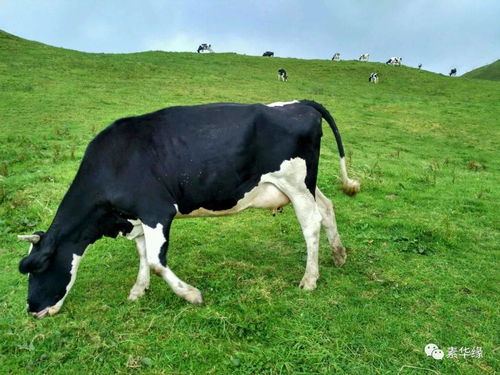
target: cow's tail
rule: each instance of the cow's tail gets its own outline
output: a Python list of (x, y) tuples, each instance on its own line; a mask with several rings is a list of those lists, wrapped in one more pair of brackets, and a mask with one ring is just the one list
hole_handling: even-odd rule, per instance
[(333, 118), (326, 108), (322, 105), (316, 102), (308, 100), (301, 100), (300, 102), (304, 104), (308, 105), (314, 108), (321, 114), (323, 119), (329, 124), (333, 132), (338, 148), (340, 159), (340, 166), (342, 177), (342, 189), (346, 194), (350, 195), (354, 195), (360, 191), (360, 185), (359, 181), (351, 179), (348, 177), (346, 164), (345, 159), (345, 155), (342, 140), (339, 131)]

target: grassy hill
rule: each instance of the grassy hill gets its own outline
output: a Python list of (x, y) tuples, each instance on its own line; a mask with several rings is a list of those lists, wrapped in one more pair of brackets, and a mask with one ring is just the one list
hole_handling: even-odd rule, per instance
[(483, 66), (473, 70), (462, 75), (462, 77), (480, 79), (498, 81), (500, 81), (500, 59), (490, 64)]
[[(0, 358), (2, 373), (144, 373), (327, 374), (413, 374), (422, 373), (465, 374), (494, 373), (498, 368), (498, 344), (499, 157), (500, 84), (496, 82), (452, 78), (410, 68), (373, 63), (252, 57), (243, 55), (148, 52), (132, 54), (90, 54), (47, 46), (0, 32)], [(284, 101), (307, 98), (321, 102), (331, 111), (340, 129), (346, 149), (351, 175), (362, 180), (362, 192), (351, 198), (338, 191), (338, 155), (330, 129), (325, 125), (318, 185), (335, 203), (339, 232), (348, 250), (347, 264), (335, 269), (325, 236), (321, 237), (320, 266), (321, 277), (316, 291), (307, 293), (297, 287), (305, 268), (305, 244), (291, 206), (274, 218), (266, 211), (248, 211), (238, 216), (174, 221), (168, 262), (179, 277), (203, 291), (206, 307), (191, 306), (173, 294), (164, 282), (153, 275), (150, 291), (135, 304), (126, 300), (139, 266), (134, 245), (125, 239), (103, 239), (90, 248), (80, 268), (79, 276), (59, 315), (37, 321), (25, 314), (26, 277), (17, 272), (17, 264), (29, 248), (16, 240), (16, 235), (46, 229), (72, 179), (88, 142), (102, 129), (117, 118), (145, 113), (167, 106), (229, 101), (246, 103)], [(424, 355), (423, 347), (433, 342), (446, 352), (449, 347), (482, 348), (482, 358), (448, 358), (438, 361)], [(291, 77), (287, 83), (277, 81), (277, 69), (285, 68)], [(369, 73), (379, 72), (380, 84), (368, 84)]]

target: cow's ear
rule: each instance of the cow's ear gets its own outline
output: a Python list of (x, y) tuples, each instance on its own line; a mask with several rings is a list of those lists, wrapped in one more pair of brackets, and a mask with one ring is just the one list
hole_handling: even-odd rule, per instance
[[(24, 274), (29, 273), (40, 273), (46, 270), (49, 266), (53, 256), (55, 248), (54, 244), (49, 240), (45, 239), (42, 245), (38, 244), (34, 244), (33, 247), (28, 255), (20, 261), (19, 266), (19, 271)], [(44, 232), (36, 232), (35, 234), (42, 238), (44, 237)]]
[(29, 273), (40, 273), (46, 270), (50, 264), (51, 254), (46, 253), (39, 251), (32, 251), (29, 255), (21, 260), (19, 266), (19, 271), (24, 274)]

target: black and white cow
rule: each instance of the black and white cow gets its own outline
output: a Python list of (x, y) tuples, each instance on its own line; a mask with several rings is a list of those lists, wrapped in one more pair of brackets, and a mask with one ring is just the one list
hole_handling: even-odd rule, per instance
[(332, 58), (332, 61), (340, 61), (340, 53), (335, 53)]
[(451, 69), (451, 70), (449, 74), (449, 76), (456, 76), (457, 70), (458, 69), (455, 68)]
[(288, 80), (287, 72), (283, 69), (279, 69), (278, 72), (278, 79), (285, 82)]
[(418, 70), (421, 70), (422, 66), (421, 62), (418, 66)]
[(198, 53), (202, 52), (207, 51), (211, 53), (213, 53), (214, 52), (211, 47), (211, 44), (202, 43), (199, 47), (198, 46), (197, 53)]
[(377, 84), (379, 79), (378, 74), (379, 73), (372, 72), (369, 77), (369, 82)]
[(359, 58), (359, 61), (368, 61), (369, 57), (369, 54), (367, 53), (362, 54)]
[(402, 62), (402, 57), (392, 57), (385, 63), (388, 64), (396, 66), (400, 66)]
[(272, 57), (274, 56), (274, 52), (270, 51), (265, 51), (267, 52), (264, 52), (262, 56), (267, 57)]
[(170, 227), (175, 218), (230, 215), (252, 207), (274, 210), (292, 202), (307, 245), (307, 263), (300, 287), (309, 290), (315, 289), (319, 277), (318, 250), (320, 227), (325, 228), (336, 265), (342, 265), (347, 257), (338, 234), (332, 202), (316, 187), (323, 117), (332, 129), (338, 146), (343, 189), (349, 195), (359, 191), (359, 182), (349, 179), (340, 135), (332, 116), (322, 105), (312, 101), (303, 100), (268, 104), (214, 104), (172, 107), (140, 116), (120, 119), (98, 134), (88, 146), (76, 176), (64, 197), (48, 230), (19, 238), (31, 242), (30, 252), (19, 264), (20, 273), (28, 273), (28, 311), (37, 318), (58, 313), (75, 280), (79, 263), (88, 246), (104, 236), (115, 237), (120, 234), (135, 240), (140, 260), (138, 278), (129, 295), (130, 301), (139, 298), (149, 286), (150, 270), (163, 278), (176, 294), (192, 303), (200, 304), (204, 301), (199, 290), (179, 279), (167, 265), (167, 253)]

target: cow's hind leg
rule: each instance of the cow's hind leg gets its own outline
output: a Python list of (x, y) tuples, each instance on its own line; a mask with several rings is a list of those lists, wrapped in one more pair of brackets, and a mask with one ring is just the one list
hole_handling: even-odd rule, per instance
[(316, 289), (316, 283), (319, 277), (319, 266), (318, 262), (319, 254), (319, 246), (321, 215), (318, 207), (312, 195), (307, 189), (304, 184), (303, 188), (295, 189), (297, 191), (287, 193), (293, 205), (298, 220), (301, 226), (307, 249), (307, 257), (305, 273), (299, 285), (302, 288), (306, 290), (312, 290)]
[(337, 228), (333, 204), (316, 186), (316, 201), (322, 218), (321, 223), (327, 235), (329, 244), (332, 250), (332, 253), (335, 265), (340, 266), (344, 264), (347, 256), (346, 251), (341, 242)]
[(297, 158), (282, 163), (280, 171), (273, 173), (266, 177), (265, 182), (271, 182), (289, 198), (293, 205), (298, 220), (301, 226), (303, 234), (307, 247), (307, 260), (305, 273), (299, 285), (302, 288), (306, 290), (312, 290), (316, 288), (316, 283), (319, 277), (318, 253), (319, 249), (319, 242), (321, 223), (322, 218), (314, 197), (305, 185), (306, 167), (304, 160)]
[(201, 293), (198, 289), (186, 283), (177, 277), (170, 268), (166, 265), (166, 255), (168, 244), (169, 232), (172, 218), (164, 224), (158, 223), (154, 228), (147, 225), (143, 224), (146, 246), (147, 261), (151, 270), (164, 279), (174, 292), (176, 294), (191, 303), (196, 304), (203, 304), (203, 299)]

